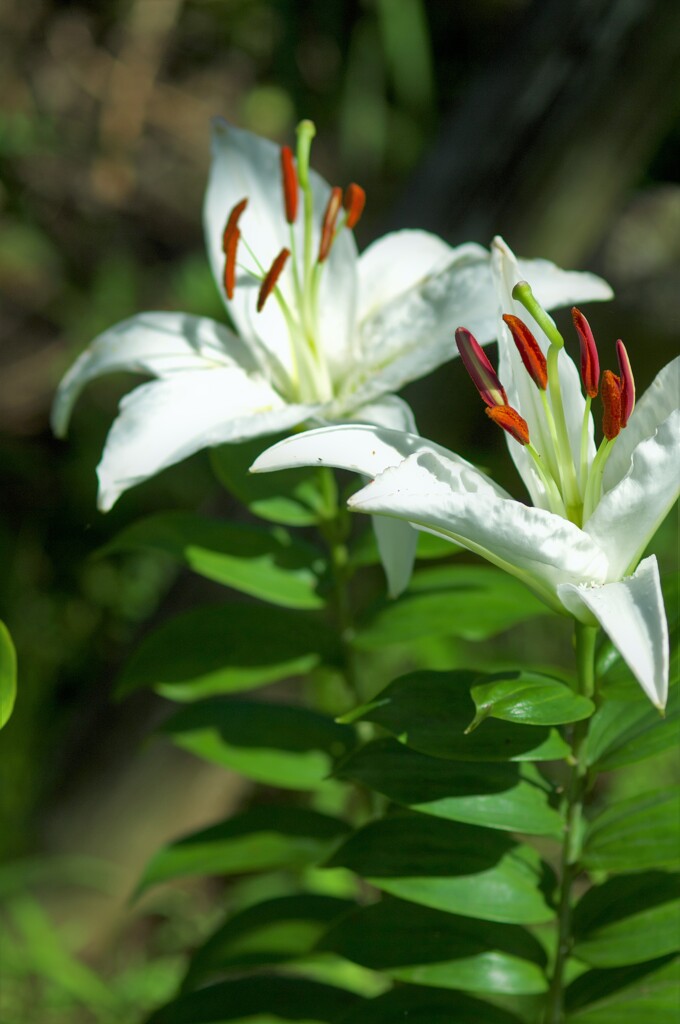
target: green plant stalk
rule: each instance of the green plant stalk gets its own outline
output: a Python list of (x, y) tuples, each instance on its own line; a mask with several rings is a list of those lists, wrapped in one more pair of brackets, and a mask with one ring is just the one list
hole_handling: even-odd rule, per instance
[[(565, 826), (560, 865), (560, 891), (558, 908), (557, 939), (555, 958), (546, 1001), (544, 1024), (564, 1024), (564, 994), (565, 970), (572, 943), (571, 929), (572, 917), (572, 890), (573, 884), (580, 871), (579, 861), (581, 848), (583, 803), (590, 781), (587, 767), (583, 757), (584, 742), (588, 734), (589, 719), (574, 723), (572, 737), (572, 764), (565, 799), (566, 809)], [(599, 627), (575, 623), (575, 645), (578, 673), (579, 693), (591, 699), (595, 692), (595, 646)]]

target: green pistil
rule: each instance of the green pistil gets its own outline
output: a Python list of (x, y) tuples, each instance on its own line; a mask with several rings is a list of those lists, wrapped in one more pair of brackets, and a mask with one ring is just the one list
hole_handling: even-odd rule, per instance
[(589, 427), (592, 398), (586, 395), (585, 407), (581, 433), (580, 458), (580, 471), (579, 480), (581, 492), (585, 495), (588, 472), (588, 453)]
[(604, 438), (592, 462), (586, 484), (583, 508), (583, 523), (589, 519), (600, 500), (603, 475), (606, 463), (611, 453), (616, 437), (609, 440)]
[(549, 503), (552, 512), (566, 518), (566, 512), (564, 504), (557, 485), (549, 470), (544, 466), (540, 455), (531, 443), (524, 446), (533, 460), (540, 478), (544, 486)]
[(547, 336), (552, 346), (559, 349), (564, 347), (564, 340), (551, 317), (539, 304), (534, 296), (530, 286), (527, 281), (520, 281), (513, 287), (512, 297), (522, 305), (531, 315)]
[(552, 444), (552, 448), (548, 447), (545, 453), (547, 463), (551, 474), (554, 479), (559, 478), (558, 466), (556, 460), (556, 453), (558, 445), (556, 428), (554, 419), (546, 391), (540, 388), (538, 388), (545, 416), (546, 423)]
[(313, 196), (309, 176), (310, 156), (311, 144), (316, 132), (315, 124), (308, 120), (302, 120), (297, 127), (297, 151), (296, 156), (298, 180), (303, 193), (304, 219), (304, 263), (303, 286), (306, 294), (311, 285), (312, 259), (313, 203)]

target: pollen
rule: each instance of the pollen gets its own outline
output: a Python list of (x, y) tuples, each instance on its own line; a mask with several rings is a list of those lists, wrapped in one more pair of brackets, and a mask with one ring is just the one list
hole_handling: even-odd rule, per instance
[(327, 258), (331, 249), (335, 236), (335, 230), (337, 218), (342, 204), (342, 190), (338, 187), (333, 187), (326, 208), (323, 221), (318, 257), (318, 262), (323, 263)]
[(366, 194), (364, 189), (355, 183), (351, 183), (345, 191), (343, 201), (343, 206), (346, 212), (346, 227), (351, 230), (356, 226), (363, 212), (366, 200)]
[(592, 331), (586, 318), (577, 307), (573, 307), (571, 312), (574, 325), (579, 338), (581, 355), (581, 377), (586, 394), (591, 398), (597, 397), (598, 391), (600, 371), (598, 352)]
[(296, 169), (291, 148), (287, 146), (282, 147), (280, 157), (286, 221), (292, 225), (296, 220), (298, 203), (298, 185)]
[(226, 257), (223, 277), (225, 291), (229, 300), (233, 299), (235, 289), (236, 273), (236, 256), (237, 248), (241, 233), (239, 227), (233, 226), (228, 235), (225, 228), (224, 244)]
[(621, 427), (625, 428), (635, 405), (635, 385), (629, 358), (623, 342), (619, 339), (616, 344), (616, 349), (617, 357), (621, 379)]
[(605, 370), (602, 376), (601, 394), (603, 406), (603, 416), (602, 427), (604, 436), (608, 440), (612, 440), (617, 437), (623, 425), (622, 418), (622, 397), (623, 387), (621, 379), (610, 370)]
[(274, 260), (269, 270), (263, 280), (259, 291), (256, 308), (257, 312), (261, 312), (267, 299), (274, 289), (288, 259), (290, 255), (290, 250), (284, 247)]
[(228, 253), (231, 235), (237, 229), (239, 220), (248, 203), (248, 199), (244, 198), (235, 205), (231, 211), (224, 229), (222, 242), (224, 254)]
[(548, 383), (547, 364), (546, 359), (539, 345), (531, 331), (521, 319), (515, 316), (506, 314), (502, 318), (510, 331), (525, 368), (538, 388), (545, 391)]
[(484, 402), (490, 407), (499, 407), (507, 405), (507, 395), (493, 367), (479, 344), (470, 331), (460, 326), (455, 332), (455, 338), (459, 353), (466, 369)]
[(504, 406), (488, 407), (484, 410), (491, 420), (500, 426), (517, 441), (523, 446), (529, 444), (530, 439), (528, 425), (522, 416), (510, 405), (502, 405)]

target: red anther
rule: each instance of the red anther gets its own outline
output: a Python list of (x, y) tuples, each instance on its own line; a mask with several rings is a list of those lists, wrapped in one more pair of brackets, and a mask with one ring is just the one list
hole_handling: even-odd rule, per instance
[(622, 425), (622, 380), (610, 370), (605, 370), (602, 376), (601, 393), (603, 408), (603, 418), (602, 427), (604, 436), (608, 440), (614, 439), (620, 432)]
[(635, 385), (628, 354), (622, 341), (618, 340), (616, 344), (616, 349), (617, 357), (621, 379), (621, 427), (625, 428), (635, 405)]
[(538, 343), (532, 333), (520, 318), (512, 315), (503, 315), (503, 319), (510, 331), (525, 368), (538, 388), (545, 391), (548, 383), (547, 364), (546, 359)]
[(456, 343), (463, 362), (471, 378), (484, 402), (491, 408), (503, 406), (507, 406), (507, 395), (497, 376), (495, 371), (479, 344), (471, 333), (466, 328), (460, 327), (455, 330)]
[(286, 263), (290, 255), (290, 250), (284, 247), (274, 260), (261, 285), (258, 295), (256, 308), (258, 313), (261, 311), (268, 297), (274, 289)]
[(319, 263), (324, 262), (328, 256), (334, 240), (337, 217), (342, 204), (342, 190), (338, 187), (333, 187), (331, 192), (324, 215), (318, 258)]
[(521, 415), (512, 407), (508, 405), (493, 407), (487, 407), (485, 411), (488, 416), (523, 446), (529, 444), (529, 431), (527, 423)]
[(241, 233), (239, 227), (233, 226), (228, 235), (225, 229), (225, 250), (226, 256), (223, 281), (226, 293), (229, 300), (233, 298), (235, 287), (236, 263), (236, 255), (238, 243)]
[(355, 183), (351, 183), (345, 190), (343, 201), (343, 206), (346, 212), (346, 225), (350, 230), (354, 228), (362, 215), (366, 199), (366, 194), (364, 189)]
[(286, 220), (289, 224), (293, 224), (296, 219), (298, 200), (298, 188), (297, 175), (292, 151), (289, 146), (282, 147), (280, 156)]
[(586, 318), (577, 307), (573, 307), (571, 312), (574, 326), (579, 337), (581, 357), (581, 377), (586, 394), (591, 398), (597, 397), (598, 391), (600, 371), (598, 352), (592, 331)]
[(244, 198), (234, 206), (229, 215), (223, 234), (223, 250), (226, 255), (228, 251), (230, 236), (237, 227), (240, 218), (248, 203), (248, 199)]

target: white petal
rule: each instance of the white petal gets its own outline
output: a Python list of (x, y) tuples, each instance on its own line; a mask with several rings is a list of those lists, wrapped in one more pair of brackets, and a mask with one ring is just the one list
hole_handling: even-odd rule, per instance
[[(554, 444), (546, 427), (543, 405), (539, 392), (526, 370), (508, 329), (500, 318), (502, 313), (516, 315), (527, 324), (546, 355), (549, 348), (548, 340), (533, 318), (512, 296), (512, 289), (520, 280), (527, 280), (539, 302), (547, 309), (589, 299), (609, 299), (613, 293), (605, 282), (593, 274), (563, 271), (551, 262), (543, 260), (518, 261), (503, 239), (496, 237), (492, 244), (492, 262), (498, 302), (499, 376), (506, 389), (509, 402), (519, 410), (527, 422), (532, 443), (549, 465)], [(564, 348), (558, 355), (558, 371), (572, 455), (576, 467), (580, 464), (581, 432), (585, 409), (579, 371)], [(545, 492), (531, 459), (524, 449), (508, 439), (509, 451), (536, 505), (547, 507)], [(592, 417), (589, 422), (589, 462), (595, 454)]]
[(386, 395), (375, 401), (359, 407), (346, 416), (346, 420), (350, 422), (375, 425), (391, 430), (417, 434), (417, 429), (413, 412), (409, 405), (397, 395)]
[(249, 376), (236, 366), (213, 371), (185, 373), (139, 386), (122, 400), (119, 414), (109, 433), (98, 470), (100, 486), (98, 505), (104, 511), (109, 510), (124, 491), (203, 448), (287, 429), (308, 417), (313, 410), (303, 406), (285, 405), (266, 382)]
[(174, 312), (151, 312), (138, 315), (120, 323), (99, 335), (78, 358), (63, 378), (58, 388), (52, 411), (52, 426), (56, 436), (65, 436), (73, 406), (84, 386), (91, 380), (110, 372), (129, 371), (163, 377), (195, 369), (202, 370), (238, 363), (247, 371), (255, 370), (253, 358), (246, 346), (227, 328), (209, 319)]
[(358, 318), (360, 322), (386, 304), (396, 299), (404, 292), (416, 285), (450, 259), (452, 248), (436, 235), (420, 230), (401, 230), (387, 234), (374, 242), (360, 255), (358, 264), (359, 286)]
[(656, 557), (650, 556), (641, 563), (633, 576), (601, 586), (574, 586), (566, 583), (558, 588), (558, 595), (570, 612), (584, 621), (584, 608), (593, 615), (608, 635), (639, 682), (645, 693), (656, 706), (663, 710), (667, 701), (669, 665), (669, 644), (668, 629)]
[(421, 452), (436, 453), (479, 477), (479, 487), (497, 495), (505, 496), (505, 492), (464, 460), (440, 446), (417, 435), (368, 425), (354, 425), (346, 424), (308, 431), (285, 439), (263, 452), (250, 467), (251, 472), (262, 472), (313, 465), (327, 466), (355, 472), (372, 479), (389, 467), (396, 466), (410, 455)]
[(638, 402), (626, 427), (619, 435), (607, 463), (604, 474), (604, 489), (607, 490), (614, 486), (629, 470), (634, 449), (643, 440), (653, 435), (657, 428), (672, 412), (680, 407), (680, 355), (662, 368)]
[(606, 556), (588, 536), (567, 520), (543, 510), (526, 506), (507, 497), (500, 496), (490, 480), (474, 468), (429, 451), (411, 457), (397, 466), (386, 471), (349, 501), (351, 508), (361, 511), (395, 516), (448, 537), (517, 576), (537, 591), (553, 607), (557, 606), (555, 590), (560, 582), (604, 581), (607, 565)]
[[(290, 229), (285, 217), (280, 165), (280, 146), (218, 119), (213, 124), (213, 156), (204, 205), (204, 225), (209, 257), (215, 279), (240, 334), (258, 346), (263, 363), (269, 360), (272, 375), (281, 367), (290, 375), (292, 365), (288, 331), (278, 303), (271, 297), (260, 314), (256, 312), (256, 304), (262, 272), (267, 270), (283, 247), (290, 248)], [(334, 366), (347, 358), (351, 347), (356, 305), (356, 246), (351, 232), (343, 231), (338, 236), (325, 266), (321, 284), (320, 307), (322, 314), (319, 339)], [(231, 209), (243, 198), (248, 198), (248, 205), (240, 220), (241, 240), (238, 250), (239, 272), (233, 301), (228, 302), (223, 287), (224, 254), (222, 248), (223, 231)], [(310, 176), (314, 198), (314, 230), (312, 240), (314, 257), (318, 248), (321, 222), (331, 189), (320, 176), (311, 171)], [(296, 307), (293, 285), (292, 264), (290, 259), (279, 281), (280, 290), (291, 306)], [(294, 234), (299, 263), (302, 257), (303, 239), (302, 198), (301, 194)]]
[(620, 578), (636, 564), (651, 538), (678, 498), (680, 491), (680, 410), (676, 409), (657, 429), (654, 435), (640, 442), (634, 450), (628, 474), (604, 495), (583, 528), (607, 553), (609, 562), (609, 578), (613, 580)]

